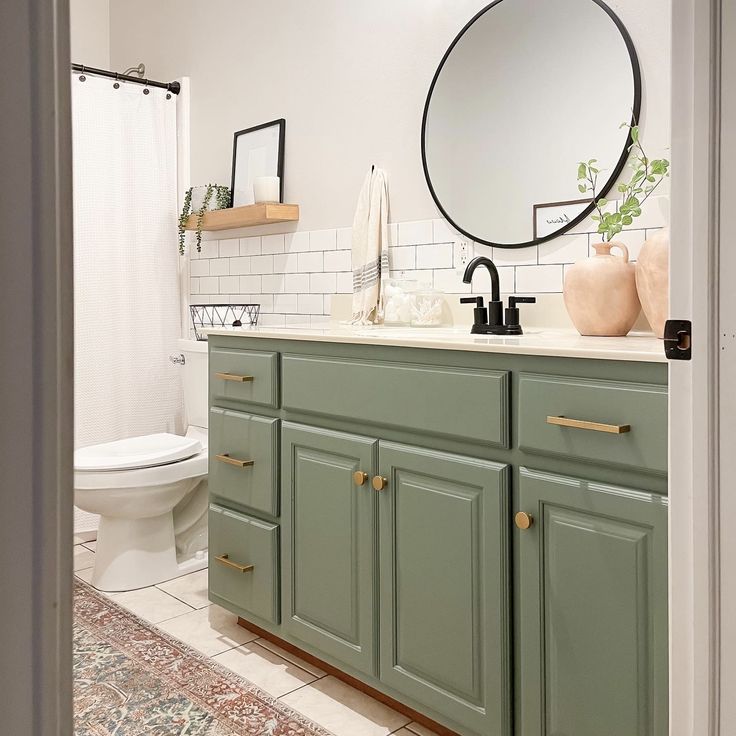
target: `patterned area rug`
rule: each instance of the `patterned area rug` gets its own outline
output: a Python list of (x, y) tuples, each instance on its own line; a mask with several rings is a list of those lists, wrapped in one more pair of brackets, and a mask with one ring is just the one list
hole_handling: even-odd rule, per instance
[(74, 615), (74, 699), (76, 736), (273, 736), (331, 736), (328, 732), (249, 683), (139, 619), (81, 581), (75, 580)]

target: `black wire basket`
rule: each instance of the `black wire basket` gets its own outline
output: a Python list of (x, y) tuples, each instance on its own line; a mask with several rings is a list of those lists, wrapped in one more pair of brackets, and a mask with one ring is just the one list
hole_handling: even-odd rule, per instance
[(260, 312), (260, 304), (192, 304), (189, 308), (196, 340), (201, 341), (207, 341), (207, 335), (203, 328), (241, 327), (245, 325), (256, 326)]

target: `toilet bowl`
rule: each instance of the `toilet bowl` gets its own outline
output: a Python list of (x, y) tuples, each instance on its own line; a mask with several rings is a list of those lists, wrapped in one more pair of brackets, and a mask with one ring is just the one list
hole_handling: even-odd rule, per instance
[(79, 449), (75, 453), (75, 503), (80, 509), (100, 516), (94, 567), (91, 582), (94, 587), (107, 592), (131, 590), (156, 584), (206, 567), (208, 490), (207, 485), (207, 363), (206, 344), (181, 340), (180, 345), (183, 358), (185, 404), (189, 420), (199, 424), (191, 424), (184, 436), (162, 433), (129, 438)]

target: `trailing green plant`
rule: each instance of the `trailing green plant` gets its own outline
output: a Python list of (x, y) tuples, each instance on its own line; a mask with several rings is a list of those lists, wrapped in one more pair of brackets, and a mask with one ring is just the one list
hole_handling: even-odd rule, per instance
[(606, 209), (613, 204), (603, 197), (598, 197), (597, 183), (600, 170), (596, 167), (597, 159), (578, 163), (578, 190), (583, 194), (590, 194), (598, 213), (590, 218), (598, 223), (597, 232), (602, 235), (604, 241), (610, 241), (626, 227), (631, 225), (636, 217), (641, 216), (642, 206), (670, 173), (670, 162), (665, 159), (649, 159), (642, 147), (638, 125), (623, 122), (621, 126), (630, 128), (631, 142), (628, 148), (629, 158), (629, 167), (633, 170), (629, 182), (618, 183), (617, 190), (621, 196), (617, 210), (612, 212)]
[(185, 249), (186, 226), (190, 215), (196, 214), (196, 242), (197, 252), (201, 251), (202, 226), (204, 215), (209, 209), (209, 205), (214, 194), (216, 206), (212, 209), (225, 209), (230, 207), (230, 189), (226, 186), (210, 184), (206, 185), (205, 192), (202, 204), (196, 212), (192, 212), (191, 208), (193, 188), (189, 188), (185, 193), (182, 211), (179, 216), (178, 225), (179, 249), (180, 255), (184, 255)]

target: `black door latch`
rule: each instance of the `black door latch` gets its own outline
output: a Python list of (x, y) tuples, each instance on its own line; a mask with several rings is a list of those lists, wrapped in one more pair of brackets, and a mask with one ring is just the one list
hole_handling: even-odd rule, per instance
[(670, 360), (691, 360), (692, 326), (690, 321), (686, 320), (667, 320), (664, 329), (664, 348), (666, 357)]

